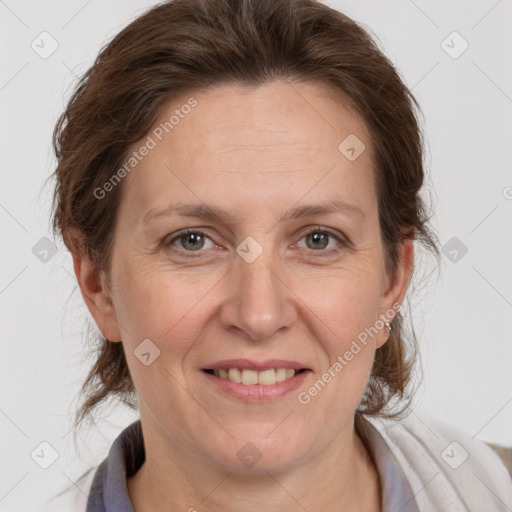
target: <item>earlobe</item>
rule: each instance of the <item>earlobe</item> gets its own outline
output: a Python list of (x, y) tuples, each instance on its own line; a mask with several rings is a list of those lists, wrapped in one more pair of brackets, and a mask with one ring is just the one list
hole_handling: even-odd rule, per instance
[(114, 342), (121, 341), (121, 335), (116, 318), (114, 306), (110, 296), (110, 292), (106, 284), (106, 277), (104, 273), (98, 269), (89, 256), (86, 251), (80, 251), (73, 254), (73, 266), (82, 296), (89, 310), (102, 334), (109, 340)]
[[(405, 239), (400, 248), (400, 258), (396, 268), (396, 272), (391, 280), (388, 275), (386, 279), (386, 287), (383, 292), (380, 316), (384, 322), (390, 322), (391, 332), (393, 328), (393, 319), (398, 312), (405, 298), (412, 274), (414, 262), (414, 243), (412, 238)], [(378, 349), (386, 342), (390, 334), (387, 329), (384, 329), (385, 335), (381, 343), (377, 343)]]

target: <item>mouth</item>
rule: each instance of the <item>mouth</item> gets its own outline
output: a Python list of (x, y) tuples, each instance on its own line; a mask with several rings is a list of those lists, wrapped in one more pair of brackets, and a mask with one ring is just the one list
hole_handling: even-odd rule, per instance
[(277, 360), (277, 359), (260, 362), (243, 359), (232, 359), (211, 364), (200, 370), (207, 378), (220, 392), (245, 401), (270, 401), (280, 397), (299, 387), (307, 376), (312, 370), (301, 363), (295, 361)]
[(308, 371), (306, 368), (295, 369), (289, 368), (272, 368), (259, 371), (243, 368), (232, 367), (227, 369), (205, 369), (204, 372), (219, 378), (228, 380), (234, 383), (245, 385), (257, 385), (268, 386), (294, 378), (298, 374)]

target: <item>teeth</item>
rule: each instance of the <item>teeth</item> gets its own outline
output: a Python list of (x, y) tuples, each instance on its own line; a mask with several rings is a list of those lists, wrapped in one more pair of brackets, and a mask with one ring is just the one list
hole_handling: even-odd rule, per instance
[(245, 385), (252, 385), (256, 384), (265, 385), (271, 385), (291, 378), (296, 374), (296, 370), (283, 368), (262, 370), (264, 371), (258, 371), (246, 369), (241, 370), (237, 368), (231, 368), (228, 370), (223, 369), (214, 371), (214, 375), (221, 378), (228, 379), (236, 383), (241, 383)]
[(275, 369), (275, 373), (276, 381), (279, 382), (286, 380), (287, 376), (287, 369), (283, 368), (280, 368), (276, 370)]
[(241, 383), (242, 381), (242, 373), (239, 369), (235, 368), (231, 368), (228, 372), (228, 378), (233, 382), (237, 383)]
[(263, 385), (270, 385), (275, 383), (276, 382), (275, 371), (274, 369), (268, 369), (270, 370), (266, 370), (258, 372), (258, 384)]
[(245, 385), (253, 385), (258, 383), (258, 372), (253, 370), (243, 369), (242, 372), (242, 379), (241, 383)]

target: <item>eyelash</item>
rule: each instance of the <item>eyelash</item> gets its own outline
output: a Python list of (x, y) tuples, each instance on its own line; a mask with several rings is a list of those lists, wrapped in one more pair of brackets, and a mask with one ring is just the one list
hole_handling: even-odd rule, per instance
[[(339, 244), (337, 248), (332, 249), (309, 250), (313, 253), (322, 253), (322, 255), (316, 254), (320, 256), (330, 255), (338, 253), (344, 248), (348, 247), (349, 242), (345, 237), (340, 236), (329, 230), (320, 226), (313, 226), (306, 231), (302, 236), (300, 240), (312, 233), (319, 233), (326, 234), (335, 239)], [(188, 234), (197, 234), (205, 237), (211, 240), (211, 238), (205, 232), (200, 229), (189, 228), (184, 230), (168, 241), (164, 238), (163, 243), (166, 248), (172, 247), (174, 242), (187, 235)], [(188, 251), (184, 249), (178, 248), (178, 252), (187, 254), (193, 257), (197, 257), (205, 250), (201, 249), (196, 251)], [(198, 253), (197, 255), (193, 253)]]

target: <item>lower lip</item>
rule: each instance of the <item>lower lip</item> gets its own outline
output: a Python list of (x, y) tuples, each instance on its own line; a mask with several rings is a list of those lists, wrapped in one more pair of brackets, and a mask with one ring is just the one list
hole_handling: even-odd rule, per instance
[(248, 385), (232, 382), (231, 380), (219, 377), (202, 371), (201, 373), (220, 390), (234, 397), (245, 401), (256, 402), (265, 402), (272, 401), (285, 395), (286, 394), (295, 390), (301, 385), (306, 377), (310, 372), (310, 370), (306, 370), (289, 379), (270, 385), (262, 385), (256, 384), (252, 385)]

